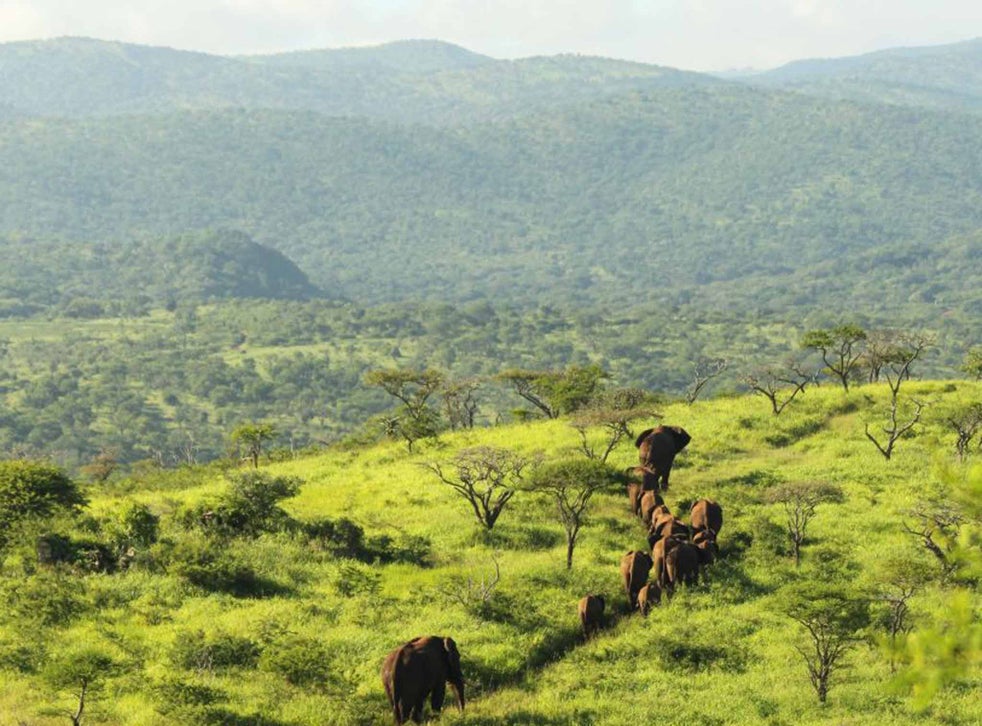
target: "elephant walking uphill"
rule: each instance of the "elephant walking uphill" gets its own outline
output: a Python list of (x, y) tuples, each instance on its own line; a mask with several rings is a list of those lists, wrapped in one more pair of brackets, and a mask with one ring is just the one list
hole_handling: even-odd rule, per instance
[(685, 448), (691, 440), (690, 436), (682, 427), (670, 426), (661, 426), (645, 430), (636, 438), (635, 445), (638, 449), (640, 465), (653, 474), (662, 491), (667, 491), (669, 482), (669, 476), (675, 456)]
[(429, 697), (433, 712), (439, 712), (443, 705), (448, 681), (454, 691), (458, 708), (463, 710), (465, 702), (459, 652), (453, 639), (448, 637), (430, 636), (415, 638), (390, 653), (384, 660), (381, 671), (381, 678), (397, 724), (402, 724), (411, 719), (416, 723), (422, 723), (425, 700)]

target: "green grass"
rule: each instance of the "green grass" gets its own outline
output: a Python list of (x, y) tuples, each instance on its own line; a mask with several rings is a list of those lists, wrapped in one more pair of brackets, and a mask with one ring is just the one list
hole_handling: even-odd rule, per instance
[[(385, 653), (417, 634), (453, 635), (460, 648), (469, 692), (467, 711), (444, 710), (442, 724), (788, 724), (979, 723), (982, 707), (972, 687), (948, 687), (926, 712), (916, 712), (903, 694), (893, 689), (889, 662), (877, 644), (864, 642), (851, 651), (824, 707), (818, 704), (797, 651), (800, 628), (782, 613), (785, 585), (804, 580), (829, 578), (842, 560), (856, 563), (849, 580), (859, 587), (870, 579), (888, 552), (919, 553), (902, 527), (905, 512), (929, 489), (938, 487), (937, 468), (953, 458), (953, 435), (929, 420), (886, 461), (863, 436), (864, 423), (884, 420), (886, 388), (867, 385), (849, 393), (825, 386), (810, 390), (777, 418), (762, 399), (739, 397), (664, 407), (664, 421), (685, 426), (694, 439), (678, 460), (666, 500), (672, 509), (706, 495), (722, 503), (725, 515), (720, 541), (727, 557), (712, 569), (709, 583), (679, 593), (645, 619), (627, 614), (617, 566), (624, 551), (644, 547), (644, 533), (618, 492), (596, 497), (569, 573), (564, 568), (564, 542), (550, 503), (521, 491), (504, 512), (491, 538), (482, 533), (467, 505), (419, 464), (450, 459), (462, 446), (495, 445), (554, 458), (576, 455), (577, 433), (562, 419), (448, 434), (411, 455), (395, 442), (265, 466), (270, 473), (301, 476), (306, 484), (284, 507), (298, 520), (347, 517), (364, 527), (367, 536), (420, 536), (431, 542), (431, 567), (341, 560), (302, 539), (278, 534), (233, 541), (221, 550), (283, 588), (273, 597), (243, 598), (198, 590), (160, 567), (143, 566), (115, 576), (41, 572), (27, 557), (9, 553), (0, 572), (3, 587), (32, 581), (77, 601), (77, 615), (38, 626), (37, 614), (9, 607), (0, 617), (0, 725), (66, 723), (65, 715), (45, 715), (46, 709), (72, 707), (71, 688), (57, 689), (45, 680), (43, 662), (82, 643), (107, 651), (118, 666), (93, 696), (85, 723), (151, 726), (208, 721), (190, 711), (168, 711), (164, 685), (174, 680), (211, 689), (213, 718), (223, 708), (228, 723), (322, 724), (381, 724), (391, 722), (377, 672)], [(820, 479), (841, 486), (847, 501), (819, 506), (799, 572), (761, 521), (783, 522), (779, 507), (764, 503), (763, 493), (776, 482)], [(164, 534), (174, 541), (190, 537), (173, 522), (173, 512), (221, 492), (223, 479), (214, 468), (180, 486), (116, 485), (105, 492), (90, 492), (93, 516), (109, 513), (129, 496), (148, 504), (161, 515)], [(251, 640), (259, 655), (248, 663), (195, 670), (174, 662), (179, 636), (199, 633), (204, 644)], [(608, 594), (610, 627), (586, 645), (580, 641), (575, 602), (589, 590)], [(980, 399), (982, 385), (911, 381), (902, 393), (940, 403)], [(294, 684), (285, 665), (290, 642), (329, 653), (322, 673), (312, 680)], [(951, 592), (935, 583), (911, 602), (916, 626), (927, 628)], [(468, 578), (477, 583), (494, 572), (495, 556), (502, 576), (488, 604), (464, 606), (456, 598)], [(619, 469), (636, 462), (635, 448), (624, 443), (610, 460)], [(16, 647), (30, 645), (41, 664), (16, 668)], [(976, 671), (968, 685), (982, 685)]]

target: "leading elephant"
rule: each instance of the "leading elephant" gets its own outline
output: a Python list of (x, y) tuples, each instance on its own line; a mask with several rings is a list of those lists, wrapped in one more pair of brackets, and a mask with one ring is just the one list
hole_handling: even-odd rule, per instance
[(440, 712), (445, 698), (446, 683), (450, 683), (455, 695), (458, 708), (464, 710), (464, 684), (460, 664), (460, 657), (455, 641), (450, 637), (429, 636), (415, 638), (393, 651), (385, 658), (381, 671), (381, 677), (397, 724), (403, 724), (410, 718), (417, 723), (422, 723), (425, 700), (429, 697), (433, 712)]
[(662, 491), (667, 491), (669, 483), (669, 476), (675, 456), (685, 448), (691, 440), (690, 436), (683, 428), (675, 426), (661, 426), (645, 430), (637, 437), (635, 444), (639, 452), (640, 465), (653, 473)]

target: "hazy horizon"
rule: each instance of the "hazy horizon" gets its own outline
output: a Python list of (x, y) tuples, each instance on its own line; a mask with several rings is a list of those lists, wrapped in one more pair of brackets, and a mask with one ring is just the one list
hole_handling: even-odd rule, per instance
[(221, 55), (264, 55), (305, 50), (368, 47), (403, 40), (440, 40), (493, 58), (508, 59), (567, 53), (605, 57), (704, 72), (774, 68), (796, 60), (855, 56), (889, 48), (943, 45), (982, 37), (982, 4), (965, 0), (848, 2), (844, 0), (752, 0), (741, 7), (718, 7), (703, 0), (611, 0), (607, 2), (577, 2), (573, 0), (502, 0), (480, 3), (457, 0), (229, 0), (137, 0), (120, 9), (117, 3), (101, 0), (67, 3), (62, 0), (10, 0), (0, 8), (0, 42), (82, 37)]

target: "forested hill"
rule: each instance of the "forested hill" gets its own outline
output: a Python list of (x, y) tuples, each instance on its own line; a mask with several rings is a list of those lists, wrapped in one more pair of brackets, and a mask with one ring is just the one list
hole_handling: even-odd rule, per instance
[(292, 262), (280, 253), (256, 243), (243, 233), (229, 230), (211, 230), (168, 238), (141, 240), (125, 245), (81, 244), (67, 245), (57, 241), (16, 238), (0, 240), (0, 249), (4, 250), (5, 265), (0, 270), (0, 317), (5, 306), (16, 305), (18, 310), (66, 302), (65, 313), (77, 317), (97, 317), (105, 310), (104, 304), (111, 301), (129, 300), (160, 307), (179, 301), (200, 301), (247, 298), (304, 300), (322, 294)]
[[(509, 122), (438, 129), (279, 111), (219, 111), (74, 120), (37, 119), (0, 125), (0, 233), (87, 242), (98, 240), (125, 246), (134, 235), (156, 236), (214, 227), (236, 228), (295, 260), (317, 285), (364, 304), (405, 299), (507, 299), (515, 303), (607, 303), (691, 299), (710, 283), (753, 284), (741, 294), (752, 297), (760, 279), (787, 286), (814, 267), (871, 253), (885, 245), (914, 245), (942, 254), (952, 239), (982, 229), (982, 117), (840, 102), (724, 84), (633, 94)], [(941, 292), (964, 289), (964, 278), (952, 271), (929, 282)], [(860, 289), (868, 271), (845, 263), (843, 283)], [(823, 307), (831, 302), (820, 287), (805, 304)]]
[(982, 112), (982, 37), (977, 39), (949, 45), (891, 49), (854, 57), (795, 61), (775, 70), (743, 78), (746, 82), (773, 88), (793, 89), (810, 94), (909, 105), (916, 105), (963, 111)]
[(567, 106), (628, 91), (680, 85), (714, 85), (721, 82), (709, 76), (637, 63), (570, 55), (516, 60), (496, 60), (438, 41), (404, 41), (371, 48), (310, 51), (268, 56), (227, 57), (81, 38), (0, 44), (0, 97), (26, 115), (74, 117), (131, 113), (164, 113), (177, 110), (226, 108), (308, 110), (334, 116), (353, 116), (438, 125), (503, 118)]

